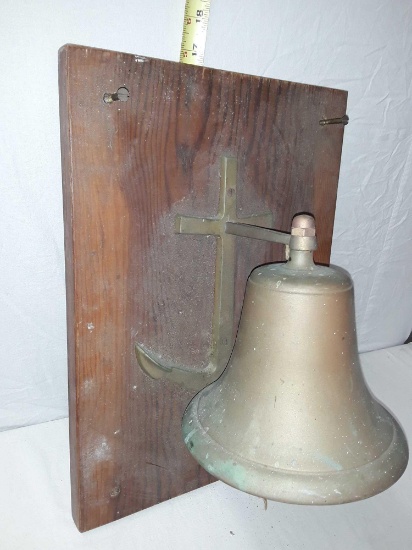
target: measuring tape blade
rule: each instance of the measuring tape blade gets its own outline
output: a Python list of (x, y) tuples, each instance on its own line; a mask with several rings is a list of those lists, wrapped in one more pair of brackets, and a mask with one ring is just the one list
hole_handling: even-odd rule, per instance
[(180, 56), (180, 62), (195, 65), (203, 65), (207, 31), (210, 9), (210, 0), (186, 0), (184, 15), (184, 19), (182, 41)]

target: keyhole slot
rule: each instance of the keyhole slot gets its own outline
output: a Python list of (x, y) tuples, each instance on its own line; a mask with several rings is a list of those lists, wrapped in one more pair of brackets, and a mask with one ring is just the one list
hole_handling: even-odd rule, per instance
[(116, 101), (126, 102), (129, 99), (130, 95), (129, 90), (125, 87), (121, 87), (114, 93), (105, 93), (103, 97), (103, 99), (104, 103), (109, 104), (110, 104)]

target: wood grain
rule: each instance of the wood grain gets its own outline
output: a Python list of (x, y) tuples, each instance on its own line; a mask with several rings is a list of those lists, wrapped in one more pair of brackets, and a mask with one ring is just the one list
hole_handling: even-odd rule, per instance
[[(288, 230), (293, 214), (307, 210), (316, 216), (320, 240), (317, 260), (326, 264), (329, 260), (343, 132), (342, 127), (320, 127), (319, 120), (343, 115), (346, 110), (346, 92), (163, 61), (132, 55), (69, 45), (60, 50), (61, 129), (66, 259), (72, 495), (73, 516), (80, 531), (85, 531), (209, 483), (213, 479), (193, 461), (180, 438), (181, 415), (192, 395), (178, 386), (148, 379), (139, 369), (132, 350), (137, 341), (161, 355), (166, 363), (185, 364), (195, 369), (205, 366), (210, 343), (216, 242), (213, 237), (177, 235), (172, 231), (175, 214), (213, 217), (218, 207), (220, 159), (224, 154), (238, 159), (238, 217), (273, 211), (276, 229)], [(282, 258), (282, 247), (238, 238), (237, 246), (235, 334), (247, 276), (256, 265)], [(121, 85), (128, 88), (131, 97), (125, 102), (103, 103), (103, 94), (116, 92)]]

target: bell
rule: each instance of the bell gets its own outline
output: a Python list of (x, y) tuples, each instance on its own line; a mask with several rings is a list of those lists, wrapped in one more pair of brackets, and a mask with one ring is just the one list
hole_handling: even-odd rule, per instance
[(248, 493), (269, 499), (300, 504), (338, 504), (366, 498), (385, 490), (400, 478), (408, 463), (408, 445), (397, 420), (371, 395), (362, 375), (357, 347), (354, 308), (353, 283), (348, 273), (341, 268), (320, 266), (313, 263), (314, 222), (312, 217), (300, 215), (293, 220), (289, 259), (286, 263), (265, 265), (254, 270), (248, 280), (240, 324), (231, 358), (221, 377), (198, 393), (186, 409), (182, 426), (184, 441), (193, 456), (209, 473), (230, 485)]

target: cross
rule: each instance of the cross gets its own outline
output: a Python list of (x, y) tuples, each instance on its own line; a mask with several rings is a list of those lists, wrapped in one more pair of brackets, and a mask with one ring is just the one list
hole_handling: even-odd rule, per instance
[(212, 235), (217, 237), (217, 248), (214, 295), (214, 310), (212, 324), (212, 348), (210, 354), (210, 365), (218, 366), (219, 374), (223, 371), (229, 359), (232, 350), (234, 310), (235, 278), (235, 234), (229, 234), (227, 225), (239, 223), (260, 226), (272, 227), (272, 214), (268, 213), (242, 218), (237, 218), (236, 186), (237, 178), (237, 159), (223, 156), (221, 167), (221, 177), (218, 212), (217, 216), (213, 218), (193, 217), (177, 215), (175, 221), (175, 231), (182, 234), (203, 235)]

